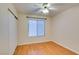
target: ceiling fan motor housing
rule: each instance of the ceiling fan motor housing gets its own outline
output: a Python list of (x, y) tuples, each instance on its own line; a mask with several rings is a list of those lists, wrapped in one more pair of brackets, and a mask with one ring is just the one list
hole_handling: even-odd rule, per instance
[(48, 4), (49, 3), (43, 3), (43, 5), (42, 5), (44, 9), (46, 9)]

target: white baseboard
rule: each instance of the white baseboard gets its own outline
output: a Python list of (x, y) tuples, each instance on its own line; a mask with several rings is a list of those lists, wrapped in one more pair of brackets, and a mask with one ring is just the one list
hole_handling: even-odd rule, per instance
[(47, 41), (42, 41), (30, 42), (19, 44), (17, 45), (22, 45), (29, 44), (36, 43), (47, 42), (52, 40), (45, 40)]

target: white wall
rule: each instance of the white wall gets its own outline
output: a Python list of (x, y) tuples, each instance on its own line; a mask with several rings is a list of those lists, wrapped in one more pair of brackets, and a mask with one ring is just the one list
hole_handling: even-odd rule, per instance
[[(46, 26), (45, 24), (45, 36), (43, 37), (29, 37), (28, 34), (28, 19), (26, 17), (27, 15), (19, 13), (19, 42), (18, 43), (19, 45), (24, 44), (34, 43), (41, 42), (50, 41), (51, 29), (50, 24), (51, 26), (50, 22), (51, 23), (50, 19), (51, 20), (49, 16), (45, 22)], [(36, 15), (28, 15), (30, 16), (34, 16)], [(35, 16), (37, 17), (41, 17), (43, 16)]]
[[(13, 40), (15, 40), (15, 41), (12, 41), (12, 39), (13, 37), (11, 36), (11, 30), (13, 31), (12, 34), (16, 35), (14, 33), (16, 33), (17, 36), (17, 33), (12, 30), (15, 30), (16, 31), (16, 28), (15, 27), (13, 29), (11, 29), (13, 26), (15, 26), (14, 24), (11, 24), (13, 20), (15, 20), (15, 18), (9, 13), (8, 8), (12, 10), (12, 12), (14, 12), (15, 15), (16, 15), (16, 11), (13, 6), (12, 4), (0, 4), (0, 54), (13, 54), (14, 50), (16, 48), (16, 43), (15, 43), (17, 38), (14, 39)], [(15, 21), (14, 21), (15, 22)], [(12, 26), (12, 27), (11, 26)], [(13, 33), (14, 32), (14, 33)], [(11, 38), (12, 37), (12, 38)]]
[(9, 54), (13, 54), (17, 45), (17, 21), (11, 13), (9, 11)]
[[(9, 36), (8, 30), (9, 28), (8, 28), (9, 26), (7, 26), (10, 23), (8, 22), (8, 16), (7, 16), (6, 5), (0, 4), (0, 54), (8, 54), (8, 48), (9, 46), (8, 46), (9, 40), (8, 40), (8, 36)], [(2, 6), (4, 6), (2, 7)], [(3, 7), (5, 7), (3, 8)]]
[(79, 7), (77, 6), (78, 7), (74, 7), (67, 10), (53, 17), (52, 18), (52, 39), (51, 40), (56, 42), (65, 47), (72, 50), (73, 51), (79, 54)]

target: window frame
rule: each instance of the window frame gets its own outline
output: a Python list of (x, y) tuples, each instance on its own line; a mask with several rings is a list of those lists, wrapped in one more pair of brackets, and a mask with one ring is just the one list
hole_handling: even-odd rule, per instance
[(35, 19), (30, 19), (35, 21), (39, 22), (37, 21), (42, 21), (43, 20), (44, 21), (44, 35), (38, 35), (38, 23), (37, 25), (36, 29), (37, 27), (36, 31), (37, 29), (37, 35), (35, 36), (29, 36), (29, 19), (28, 22), (28, 37), (44, 37), (45, 35), (45, 31), (46, 33), (45, 28), (45, 22), (46, 24), (45, 19), (42, 19), (42, 20), (40, 19), (41, 20)]

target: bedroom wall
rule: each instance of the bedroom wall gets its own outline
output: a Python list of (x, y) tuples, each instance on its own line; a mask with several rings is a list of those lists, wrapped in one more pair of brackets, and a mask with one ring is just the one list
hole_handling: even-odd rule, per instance
[(52, 39), (50, 40), (54, 41), (63, 46), (79, 54), (79, 45), (78, 47), (79, 43), (79, 6), (77, 6), (72, 8), (71, 8), (53, 17), (52, 18)]
[[(16, 19), (13, 17), (13, 15), (9, 13), (8, 8), (17, 16), (17, 14), (16, 11), (12, 4), (10, 4), (9, 3), (7, 4), (7, 3), (2, 3), (0, 4), (0, 53), (2, 55), (4, 54), (5, 55), (5, 54), (13, 54), (16, 47), (17, 43), (16, 41), (17, 40), (17, 33), (16, 32), (17, 32), (17, 28), (14, 27), (17, 26), (17, 24), (14, 25), (14, 23), (13, 22), (15, 22), (14, 20)], [(10, 31), (13, 31), (13, 32), (10, 32)], [(16, 36), (14, 36), (15, 34)], [(13, 26), (11, 27), (11, 26)], [(13, 28), (13, 29), (12, 29)], [(16, 32), (15, 31), (16, 31)], [(12, 38), (13, 38), (13, 39)]]
[[(29, 37), (28, 34), (28, 19), (26, 17), (27, 15), (25, 14), (18, 13), (20, 14), (18, 14), (19, 16), (19, 40), (18, 44), (20, 45), (23, 44), (36, 43), (43, 42), (50, 41), (51, 29), (51, 18), (49, 16), (45, 22), (45, 36), (43, 37)], [(44, 16), (35, 16), (37, 17), (42, 17)], [(36, 15), (28, 15), (29, 16), (34, 16)]]

